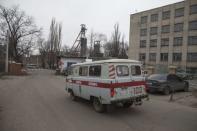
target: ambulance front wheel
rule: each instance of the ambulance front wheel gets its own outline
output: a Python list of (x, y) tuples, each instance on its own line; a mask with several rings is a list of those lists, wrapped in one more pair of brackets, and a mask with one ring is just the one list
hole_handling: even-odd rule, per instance
[(102, 113), (106, 111), (106, 105), (102, 104), (99, 99), (95, 97), (93, 100), (93, 106), (96, 112)]
[(123, 107), (126, 108), (128, 108), (133, 105), (133, 102), (125, 102), (127, 103), (123, 103)]
[(74, 91), (69, 91), (69, 95), (71, 99), (71, 100), (76, 101), (77, 98), (76, 97), (73, 92)]

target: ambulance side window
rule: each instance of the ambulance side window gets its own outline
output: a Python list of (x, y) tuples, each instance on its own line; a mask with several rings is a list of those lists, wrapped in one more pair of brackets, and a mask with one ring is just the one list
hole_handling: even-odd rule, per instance
[(80, 67), (79, 70), (79, 76), (87, 76), (88, 74), (88, 67), (87, 67), (83, 66), (85, 67)]
[(101, 76), (101, 65), (98, 65), (94, 66), (90, 66), (89, 69), (89, 76), (94, 76), (98, 77)]
[(132, 65), (131, 68), (131, 75), (135, 76), (136, 75), (141, 75), (141, 70), (140, 66)]
[(116, 71), (118, 76), (129, 76), (129, 70), (128, 66), (124, 65), (120, 65), (116, 66)]

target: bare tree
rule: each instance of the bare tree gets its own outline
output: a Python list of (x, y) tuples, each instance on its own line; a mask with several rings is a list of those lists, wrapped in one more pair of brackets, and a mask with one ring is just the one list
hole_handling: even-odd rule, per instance
[(91, 32), (89, 36), (90, 46), (90, 47), (89, 51), (90, 57), (93, 51), (93, 46), (95, 39), (95, 34), (93, 30), (91, 30)]
[(119, 56), (117, 57), (122, 58), (128, 58), (127, 51), (128, 53), (128, 45), (125, 41), (125, 37), (123, 34), (122, 39), (120, 45), (120, 46), (119, 50), (120, 48), (119, 52)]
[(70, 52), (70, 47), (66, 45), (65, 45), (63, 46), (62, 46), (60, 55), (69, 56)]
[(120, 56), (119, 55), (120, 42), (121, 34), (119, 30), (119, 25), (118, 23), (114, 25), (114, 31), (112, 33), (111, 40), (109, 41), (104, 45), (105, 53), (106, 56), (116, 57)]
[(29, 53), (34, 45), (35, 45), (36, 39), (37, 37), (41, 31), (41, 29), (38, 29), (35, 24), (32, 17), (26, 15), (25, 12), (20, 10), (18, 6), (17, 6), (10, 8), (6, 8), (2, 6), (0, 6), (0, 35), (4, 37), (8, 37), (9, 43), (9, 57), (18, 62), (21, 62), (22, 60), (22, 56), (23, 56)]
[(50, 68), (55, 68), (55, 64), (57, 64), (58, 63), (56, 57), (57, 59), (57, 57), (60, 53), (61, 46), (62, 34), (62, 26), (61, 24), (56, 22), (55, 18), (53, 18), (51, 22), (50, 31), (48, 40), (49, 48), (48, 61)]
[(43, 68), (46, 68), (46, 61), (47, 63), (46, 59), (47, 61), (47, 57), (49, 50), (49, 44), (46, 42), (48, 41), (46, 41), (41, 37), (40, 36), (37, 42), (40, 54), (42, 65)]
[(119, 30), (119, 24), (118, 23), (114, 25), (114, 32), (112, 34), (112, 56), (114, 57), (118, 57), (119, 53), (120, 46), (120, 42), (121, 34)]
[(104, 46), (105, 51), (105, 55), (108, 56), (120, 58), (129, 58), (127, 57), (126, 48), (126, 43), (124, 39), (125, 39), (124, 35), (122, 36), (121, 37), (121, 33), (119, 29), (119, 25), (117, 22), (114, 26), (114, 30), (112, 34), (111, 40), (107, 42)]

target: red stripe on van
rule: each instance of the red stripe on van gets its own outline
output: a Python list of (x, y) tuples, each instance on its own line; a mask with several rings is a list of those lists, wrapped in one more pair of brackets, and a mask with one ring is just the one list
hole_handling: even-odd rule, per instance
[(113, 68), (108, 70), (110, 71), (108, 72), (114, 72), (116, 70)]
[(145, 81), (134, 81), (130, 82), (114, 83), (105, 83), (95, 82), (87, 81), (71, 80), (67, 80), (68, 83), (70, 83), (84, 85), (93, 87), (106, 88), (122, 88), (126, 87), (139, 86), (143, 85), (146, 86), (146, 85)]
[(115, 72), (111, 72), (113, 73), (109, 73), (109, 76), (115, 76)]

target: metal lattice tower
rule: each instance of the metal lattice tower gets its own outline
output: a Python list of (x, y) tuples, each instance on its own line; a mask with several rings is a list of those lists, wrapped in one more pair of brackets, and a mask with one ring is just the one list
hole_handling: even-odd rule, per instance
[(86, 29), (87, 31), (86, 26), (85, 24), (81, 24), (81, 29), (71, 49), (70, 55), (73, 56), (79, 56), (84, 57), (86, 56), (87, 46)]

